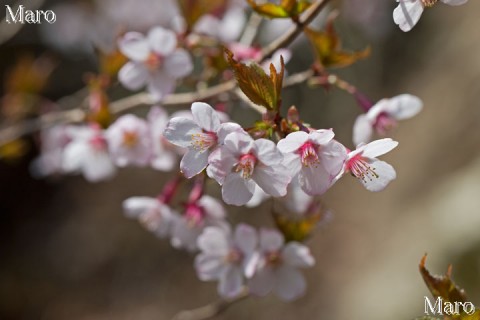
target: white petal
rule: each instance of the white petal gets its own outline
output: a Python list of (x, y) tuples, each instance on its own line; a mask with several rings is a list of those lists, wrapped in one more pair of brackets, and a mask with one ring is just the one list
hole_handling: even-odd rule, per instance
[(332, 183), (332, 178), (330, 174), (321, 164), (315, 167), (311, 166), (307, 167), (303, 167), (299, 175), (299, 181), (302, 188), (306, 193), (313, 196), (316, 195), (321, 195), (325, 193), (330, 187)]
[(393, 16), (394, 22), (399, 26), (402, 31), (407, 32), (411, 30), (415, 26), (419, 20), (423, 12), (424, 8), (422, 2), (419, 0), (413, 1), (401, 1), (398, 6), (394, 9)]
[(302, 131), (297, 131), (299, 132), (294, 132), (289, 134), (283, 139), (278, 142), (277, 146), (279, 150), (283, 153), (290, 153), (298, 150), (304, 143), (308, 141), (309, 137), (309, 136), (306, 132)]
[(218, 18), (212, 15), (208, 14), (201, 16), (195, 24), (193, 29), (195, 33), (207, 35), (212, 37), (216, 37), (218, 32), (220, 32), (221, 28), (220, 27), (220, 22)]
[(270, 197), (271, 196), (266, 193), (257, 185), (255, 188), (255, 190), (253, 196), (250, 200), (245, 206), (249, 208), (254, 208), (258, 206)]
[(403, 94), (390, 99), (390, 102), (386, 108), (385, 112), (392, 117), (397, 120), (402, 120), (414, 117), (416, 115), (421, 111), (423, 107), (423, 103), (418, 97), (408, 94)]
[(225, 14), (216, 31), (218, 32), (222, 41), (227, 42), (231, 42), (239, 38), (246, 22), (245, 10), (243, 8), (236, 6), (232, 6)]
[(381, 155), (385, 154), (389, 152), (398, 146), (398, 142), (393, 140), (389, 138), (383, 138), (385, 139), (376, 140), (364, 146), (362, 155), (365, 157), (370, 158), (375, 158)]
[(265, 139), (259, 139), (254, 141), (254, 145), (253, 147), (254, 153), (258, 160), (263, 164), (267, 166), (273, 166), (277, 165), (283, 161), (283, 155), (278, 151), (277, 147), (273, 141)]
[(187, 118), (179, 117), (174, 117), (169, 121), (165, 130), (163, 134), (166, 139), (171, 143), (177, 146), (187, 148), (192, 146), (192, 135), (202, 133), (201, 128), (192, 120)]
[(291, 301), (296, 299), (300, 297), (305, 293), (306, 287), (306, 282), (301, 272), (297, 270), (292, 267), (287, 266), (283, 266), (276, 270), (276, 283), (274, 289), (275, 294), (280, 298), (285, 301)]
[(155, 154), (152, 160), (151, 161), (151, 167), (157, 170), (167, 172), (172, 170), (175, 166), (177, 162), (176, 159), (176, 155), (172, 152), (165, 150), (163, 150), (163, 152)]
[(321, 129), (320, 130), (314, 131), (309, 134), (309, 141), (313, 142), (315, 144), (320, 145), (325, 144), (329, 142), (333, 139), (335, 135), (332, 129)]
[(363, 179), (359, 179), (367, 190), (374, 192), (382, 191), (390, 182), (396, 178), (396, 173), (394, 168), (386, 162), (374, 159), (369, 164), (370, 168), (375, 171), (377, 176), (375, 177), (368, 176)]
[(296, 242), (289, 242), (285, 247), (282, 252), (282, 257), (286, 264), (295, 267), (300, 267), (304, 268), (313, 266), (315, 263), (315, 259), (311, 254), (310, 249), (306, 246)]
[(268, 229), (262, 228), (260, 231), (260, 247), (262, 252), (275, 252), (279, 250), (280, 250), (284, 243), (284, 238), (282, 234), (278, 231), (274, 229)]
[(166, 72), (160, 71), (155, 72), (149, 76), (148, 80), (148, 86), (147, 88), (152, 97), (156, 101), (160, 101), (167, 95), (174, 91), (176, 84), (175, 78), (170, 77)]
[(136, 218), (144, 212), (152, 209), (158, 207), (159, 202), (157, 199), (148, 197), (132, 197), (123, 201), (122, 205), (125, 215), (130, 218)]
[(442, 2), (449, 5), (454, 6), (462, 5), (468, 2), (468, 0), (441, 0), (441, 2)]
[(147, 59), (150, 53), (150, 49), (149, 44), (147, 40), (143, 34), (136, 32), (128, 32), (120, 39), (118, 43), (119, 49), (122, 53), (130, 59), (134, 61), (141, 62)]
[(249, 280), (248, 285), (249, 288), (252, 293), (259, 296), (264, 296), (271, 292), (275, 285), (275, 276), (273, 272), (270, 268), (263, 268), (255, 273), (255, 275)]
[(164, 69), (167, 74), (174, 79), (178, 79), (183, 78), (187, 76), (192, 73), (193, 69), (193, 64), (192, 59), (189, 53), (184, 49), (177, 49), (174, 53), (165, 58), (164, 65)]
[(343, 167), (345, 161), (347, 157), (347, 150), (342, 144), (335, 140), (332, 140), (327, 144), (320, 147), (320, 154), (319, 152), (320, 163), (330, 175), (331, 177), (337, 175)]
[(204, 130), (210, 132), (217, 132), (220, 127), (220, 120), (216, 112), (209, 104), (200, 102), (196, 102), (192, 104), (191, 108), (194, 121)]
[(234, 233), (234, 241), (235, 245), (238, 249), (242, 250), (243, 253), (248, 254), (252, 253), (256, 249), (258, 240), (257, 235), (256, 229), (246, 224), (241, 223), (237, 226)]
[(121, 83), (125, 87), (130, 90), (137, 90), (141, 88), (146, 84), (148, 77), (148, 73), (143, 64), (135, 62), (128, 62), (121, 68), (118, 74), (118, 78)]
[(149, 45), (153, 51), (163, 56), (166, 56), (172, 53), (175, 49), (177, 45), (177, 40), (176, 35), (173, 31), (165, 29), (161, 27), (154, 27), (149, 31), (148, 35), (148, 39)]
[(363, 114), (357, 117), (353, 127), (353, 142), (356, 146), (362, 143), (367, 143), (371, 141), (371, 138), (373, 134), (373, 127), (367, 116)]
[(199, 205), (204, 209), (206, 216), (211, 218), (218, 219), (224, 219), (226, 215), (226, 212), (224, 207), (222, 203), (217, 199), (213, 197), (206, 195), (204, 195), (198, 202)]
[(189, 179), (203, 171), (206, 167), (208, 163), (208, 159), (209, 153), (208, 151), (200, 152), (194, 149), (189, 149), (182, 159), (180, 163), (180, 167), (181, 171), (187, 179)]
[(197, 243), (198, 247), (202, 252), (207, 253), (212, 255), (223, 256), (227, 255), (230, 250), (230, 244), (229, 235), (224, 229), (216, 227), (206, 227), (198, 238)]
[(87, 181), (92, 182), (97, 182), (106, 180), (110, 179), (115, 175), (116, 169), (110, 157), (107, 152), (98, 151), (94, 150), (90, 150), (88, 154), (88, 158), (84, 160), (83, 169), (83, 174)]
[(227, 148), (235, 155), (239, 155), (246, 154), (250, 153), (253, 147), (253, 140), (247, 133), (243, 132), (232, 132), (226, 136), (224, 143)]
[(283, 165), (284, 167), (288, 168), (289, 172), (292, 177), (298, 174), (302, 168), (302, 165), (300, 155), (297, 153), (287, 153), (289, 154), (284, 154), (284, 158)]
[(69, 173), (73, 173), (77, 172), (81, 169), (84, 159), (85, 155), (88, 151), (88, 144), (81, 142), (70, 142), (66, 147), (63, 154), (62, 165), (62, 171)]
[(208, 281), (215, 280), (219, 279), (222, 275), (224, 273), (225, 265), (223, 261), (223, 256), (220, 256), (208, 254), (202, 254), (195, 256), (195, 268), (198, 276), (200, 280), (204, 281)]
[[(221, 124), (217, 132), (218, 142), (219, 144), (223, 144), (225, 139), (227, 135), (233, 132), (244, 132), (242, 127), (239, 124), (231, 122), (226, 122)], [(219, 116), (221, 123), (222, 121), (221, 116), (225, 113), (221, 113), (217, 111), (217, 113)]]
[(268, 194), (274, 197), (281, 197), (286, 195), (287, 191), (287, 187), (291, 180), (290, 173), (287, 168), (281, 165), (277, 165), (273, 167), (262, 165), (256, 167), (252, 176), (252, 179)]
[(228, 148), (222, 146), (214, 150), (210, 155), (208, 159), (209, 166), (207, 168), (207, 175), (211, 178), (215, 179), (220, 185), (223, 185), (225, 177), (232, 172), (233, 167), (236, 163), (237, 159)]
[(241, 269), (237, 266), (229, 265), (223, 273), (219, 281), (218, 288), (218, 292), (222, 297), (227, 298), (233, 298), (237, 296), (242, 292), (243, 286), (243, 275)]
[(227, 204), (239, 206), (245, 205), (252, 197), (254, 192), (255, 184), (251, 179), (246, 180), (238, 173), (230, 173), (225, 179), (222, 189), (222, 198)]

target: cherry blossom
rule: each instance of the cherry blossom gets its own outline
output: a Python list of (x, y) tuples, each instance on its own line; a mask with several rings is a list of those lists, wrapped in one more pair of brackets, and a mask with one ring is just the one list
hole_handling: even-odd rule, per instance
[(174, 219), (175, 212), (167, 205), (163, 203), (157, 198), (145, 197), (131, 197), (123, 201), (123, 207), (125, 214), (128, 218), (133, 218), (138, 219), (141, 224), (148, 230), (160, 238), (164, 238), (170, 235)]
[(164, 132), (164, 137), (173, 144), (181, 147), (188, 148), (187, 152), (183, 157), (180, 164), (180, 168), (186, 177), (191, 178), (204, 170), (208, 163), (208, 158), (210, 154), (217, 146), (222, 144), (226, 136), (231, 132), (243, 129), (237, 124), (228, 122), (221, 124), (220, 118), (216, 111), (208, 104), (199, 102), (194, 102), (191, 107), (193, 120), (187, 117), (175, 117), (170, 120)]
[(149, 127), (146, 121), (131, 114), (127, 114), (117, 119), (106, 131), (106, 136), (112, 158), (117, 166), (124, 167), (128, 165), (145, 166), (149, 164), (151, 157), (151, 143)]
[(272, 141), (264, 139), (253, 140), (246, 132), (233, 132), (226, 136), (223, 147), (222, 145), (210, 155), (207, 173), (210, 177), (215, 179), (222, 187), (222, 196), (224, 201), (228, 204), (240, 206), (249, 202), (252, 198), (257, 185), (268, 194), (275, 197), (280, 197), (285, 195), (287, 191), (287, 186), (291, 179), (289, 170), (282, 165), (283, 156), (278, 150)]
[(62, 168), (63, 154), (65, 148), (71, 140), (69, 127), (64, 125), (60, 125), (42, 131), (40, 136), (41, 146), (41, 155), (35, 159), (31, 166), (31, 170), (33, 175), (39, 178), (61, 173), (63, 169)]
[(148, 122), (150, 129), (152, 145), (152, 149), (151, 166), (155, 169), (162, 171), (171, 171), (177, 163), (177, 153), (174, 146), (167, 141), (163, 135), (165, 129), (169, 120), (168, 114), (163, 108), (156, 106), (152, 107), (147, 116)]
[(366, 143), (370, 142), (375, 130), (380, 135), (385, 135), (389, 130), (397, 125), (397, 121), (411, 118), (418, 114), (423, 109), (423, 103), (418, 97), (408, 94), (402, 94), (389, 99), (382, 99), (369, 109), (366, 114), (359, 115), (355, 122), (353, 130), (353, 141), (355, 145), (362, 143)]
[[(393, 18), (395, 23), (399, 26), (402, 31), (407, 32), (411, 30), (418, 22), (422, 15), (425, 8), (431, 7), (436, 4), (439, 0), (396, 0), (400, 3), (395, 9), (393, 13)], [(449, 5), (454, 6), (462, 5), (468, 2), (468, 0), (441, 0), (439, 1)]]
[(190, 55), (185, 49), (177, 48), (177, 36), (173, 31), (165, 29), (161, 27), (156, 27), (151, 29), (147, 36), (137, 32), (130, 32), (126, 34), (120, 39), (118, 44), (121, 52), (131, 60), (121, 68), (118, 76), (121, 83), (130, 90), (137, 90), (147, 85), (148, 90), (154, 99), (158, 101), (162, 100), (165, 95), (171, 93), (175, 87), (176, 80), (184, 77), (190, 74), (193, 69), (193, 65)]
[(358, 146), (356, 150), (349, 152), (347, 160), (345, 163), (344, 171), (338, 176), (341, 177), (344, 173), (349, 172), (363, 184), (367, 190), (374, 192), (383, 191), (390, 182), (396, 178), (396, 171), (391, 165), (383, 161), (378, 160), (376, 157), (388, 153), (398, 145), (398, 143), (389, 138), (378, 140)]
[(312, 267), (315, 263), (315, 259), (311, 254), (309, 248), (297, 242), (290, 242), (285, 244), (283, 235), (276, 230), (270, 229), (261, 229), (259, 237), (259, 246), (260, 256), (255, 273), (248, 283), (248, 287), (252, 293), (260, 296), (264, 296), (273, 291), (281, 300), (290, 301), (299, 298), (305, 293), (306, 287), (306, 282), (302, 274), (297, 268), (303, 268)]
[(226, 43), (232, 42), (239, 38), (246, 22), (245, 10), (240, 5), (231, 5), (226, 11), (224, 15), (220, 18), (211, 14), (204, 15), (195, 23), (194, 30), (196, 33), (203, 34), (216, 38)]
[(69, 173), (76, 173), (81, 172), (88, 181), (92, 182), (96, 182), (109, 179), (114, 176), (116, 169), (109, 155), (106, 141), (101, 130), (94, 126), (84, 126), (82, 127), (70, 127), (70, 136), (72, 140), (65, 148), (63, 153), (62, 166), (64, 172)]
[(207, 227), (198, 238), (197, 243), (201, 253), (195, 258), (195, 265), (198, 276), (203, 281), (207, 281), (218, 280), (218, 293), (223, 297), (228, 298), (232, 298), (238, 295), (242, 292), (245, 277), (250, 278), (254, 273), (258, 256), (256, 251), (257, 245), (257, 233), (254, 228), (245, 224), (237, 225), (233, 234), (229, 228)]
[(332, 186), (334, 179), (342, 169), (346, 156), (345, 146), (334, 140), (334, 134), (332, 130), (325, 130), (321, 129), (308, 133), (301, 131), (291, 133), (285, 138), (278, 142), (278, 148), (285, 156), (284, 164), (293, 176), (298, 175), (301, 188), (309, 195), (320, 195), (326, 192)]
[(176, 248), (184, 248), (190, 251), (195, 251), (197, 248), (197, 238), (207, 226), (216, 226), (221, 228), (225, 228), (226, 224), (224, 220), (226, 215), (225, 210), (221, 202), (211, 196), (205, 195), (196, 200), (190, 201), (185, 205), (185, 210), (183, 215), (175, 215), (174, 218), (171, 240), (172, 245)]

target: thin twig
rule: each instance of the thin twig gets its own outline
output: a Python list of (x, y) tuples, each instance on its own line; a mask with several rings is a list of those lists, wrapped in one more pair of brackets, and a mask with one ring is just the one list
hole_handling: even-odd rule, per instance
[(223, 312), (232, 305), (249, 297), (249, 292), (246, 290), (236, 298), (230, 300), (226, 300), (222, 299), (199, 308), (194, 309), (190, 310), (185, 310), (180, 312), (171, 319), (174, 320), (204, 320), (209, 319), (218, 315)]
[(323, 10), (330, 0), (319, 0), (311, 5), (310, 7), (293, 27), (287, 32), (276, 40), (272, 42), (262, 50), (262, 61), (271, 57), (276, 50), (286, 47), (303, 32), (304, 27), (310, 24), (317, 15)]

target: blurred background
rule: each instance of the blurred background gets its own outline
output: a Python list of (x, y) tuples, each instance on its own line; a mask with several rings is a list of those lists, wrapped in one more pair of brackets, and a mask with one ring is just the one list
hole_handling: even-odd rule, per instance
[[(452, 262), (454, 279), (468, 292), (470, 300), (480, 305), (480, 74), (479, 1), (470, 1), (467, 5), (453, 8), (440, 4), (426, 11), (418, 26), (406, 35), (394, 25), (391, 16), (396, 1), (374, 0), (345, 0), (332, 3), (342, 11), (337, 26), (346, 47), (359, 50), (370, 44), (372, 48), (371, 57), (337, 73), (375, 100), (408, 92), (423, 98), (425, 107), (420, 115), (402, 123), (392, 135), (401, 145), (384, 159), (396, 167), (398, 178), (384, 192), (376, 194), (368, 192), (354, 179), (344, 178), (324, 196), (324, 202), (334, 213), (333, 220), (308, 241), (317, 260), (316, 266), (305, 271), (309, 289), (304, 297), (292, 303), (284, 303), (272, 296), (263, 299), (251, 298), (234, 305), (215, 319), (348, 319), (383, 320), (410, 319), (423, 314), (424, 297), (429, 294), (418, 271), (419, 260), (428, 252), (427, 266), (433, 273), (442, 274)], [(28, 167), (39, 152), (34, 143), (38, 136), (26, 139), (22, 158), (0, 160), (0, 319), (84, 320), (117, 319), (169, 319), (180, 310), (199, 307), (217, 299), (216, 284), (198, 281), (193, 266), (193, 255), (173, 249), (167, 241), (159, 240), (122, 214), (121, 203), (127, 197), (137, 195), (155, 196), (170, 175), (147, 169), (124, 169), (112, 181), (95, 184), (88, 183), (80, 176), (41, 180), (32, 178)], [(0, 70), (3, 80), (1, 97), (12, 90), (11, 70), (22, 59), (41, 59), (39, 75), (50, 75), (42, 89), (45, 97), (53, 101), (72, 94), (83, 88), (83, 74), (96, 68), (92, 44), (111, 46), (116, 30), (145, 30), (154, 25), (169, 25), (175, 4), (169, 0), (25, 1), (25, 7), (37, 5), (57, 12), (57, 23), (50, 25), (27, 25), (13, 32), (3, 23), (0, 29)], [(326, 91), (299, 86), (286, 91), (284, 107), (295, 104), (306, 121), (319, 128), (334, 128), (340, 141), (351, 147), (352, 124), (360, 111), (353, 98), (338, 90)], [(269, 202), (255, 209), (228, 208), (233, 221), (246, 221), (261, 225), (272, 225)], [(312, 62), (306, 41), (297, 41), (293, 47), (294, 57), (287, 67), (290, 73), (303, 70)], [(257, 115), (240, 106), (232, 111), (232, 119), (248, 125)], [(263, 23), (264, 34), (257, 40), (263, 43), (275, 37), (276, 25)], [(10, 100), (2, 98), (2, 118), (11, 115)], [(14, 1), (2, 1), (2, 18), (4, 5), (13, 5)]]

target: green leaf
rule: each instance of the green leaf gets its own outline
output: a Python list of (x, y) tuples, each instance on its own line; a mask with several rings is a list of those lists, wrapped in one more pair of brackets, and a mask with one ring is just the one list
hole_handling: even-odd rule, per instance
[(274, 18), (295, 18), (309, 8), (311, 4), (310, 1), (302, 0), (283, 0), (279, 5), (272, 3), (257, 4), (255, 0), (247, 0), (253, 10), (265, 17), (273, 19)]

